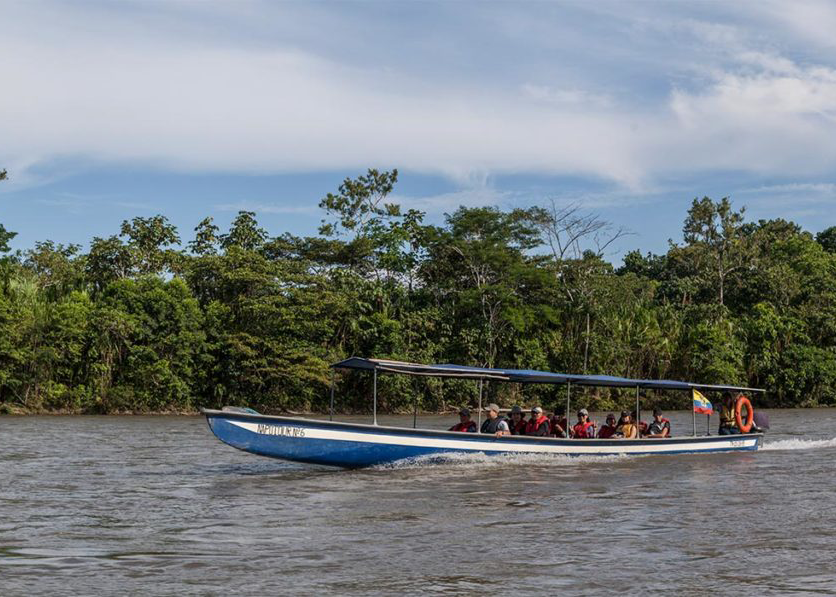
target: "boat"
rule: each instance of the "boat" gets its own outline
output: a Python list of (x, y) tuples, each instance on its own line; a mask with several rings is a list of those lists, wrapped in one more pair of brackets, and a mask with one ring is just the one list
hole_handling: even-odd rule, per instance
[(290, 461), (347, 468), (359, 468), (389, 464), (404, 460), (441, 458), (465, 454), (504, 455), (511, 454), (581, 456), (638, 455), (707, 453), (757, 450), (763, 443), (763, 432), (753, 432), (734, 435), (698, 435), (695, 413), (693, 435), (664, 438), (612, 439), (575, 439), (564, 437), (500, 436), (416, 428), (416, 417), (412, 428), (379, 425), (377, 419), (377, 378), (384, 373), (475, 380), (479, 385), (479, 421), (481, 421), (483, 387), (486, 381), (566, 386), (566, 413), (570, 412), (571, 386), (615, 387), (635, 389), (636, 411), (641, 419), (640, 391), (644, 389), (694, 391), (726, 391), (742, 393), (759, 393), (762, 389), (720, 385), (711, 385), (665, 380), (639, 380), (612, 376), (567, 374), (530, 370), (485, 368), (448, 364), (429, 365), (382, 359), (352, 357), (331, 365), (332, 370), (359, 370), (373, 374), (373, 419), (371, 424), (350, 423), (334, 421), (334, 377), (332, 373), (330, 419), (323, 420), (304, 417), (263, 415), (249, 408), (225, 407), (221, 410), (202, 409), (212, 433), (222, 442), (246, 452)]

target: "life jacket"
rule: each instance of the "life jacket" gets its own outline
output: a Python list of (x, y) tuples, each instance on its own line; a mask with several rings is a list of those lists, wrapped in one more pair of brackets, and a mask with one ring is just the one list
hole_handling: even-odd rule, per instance
[[(659, 433), (663, 432), (665, 423), (669, 424), (668, 425), (668, 429), (669, 433), (670, 436), (670, 421), (667, 419), (663, 417), (658, 425), (659, 425), (658, 433)], [(652, 432), (651, 431), (651, 428), (656, 424), (655, 419), (650, 425), (650, 427), (648, 427), (648, 433)]]
[(600, 429), (598, 433), (598, 438), (604, 439), (612, 437), (616, 430), (616, 427), (613, 425), (608, 425), (604, 424)]
[[(538, 432), (540, 428), (544, 423), (548, 424), (548, 417), (542, 414), (536, 419), (532, 418), (526, 425), (525, 432), (526, 435), (540, 435)], [(545, 433), (548, 434), (549, 430)]]
[(498, 427), (500, 422), (505, 420), (505, 417), (501, 416), (497, 416), (496, 418), (492, 419), (487, 419), (483, 423), (481, 429), (481, 433), (486, 434), (494, 434), (498, 431)]
[(476, 424), (473, 420), (469, 420), (466, 422), (462, 422), (458, 423), (450, 428), (449, 431), (460, 432), (470, 432), (472, 433), (476, 431)]
[(514, 424), (512, 420), (509, 421), (509, 427), (512, 435), (523, 435), (526, 431), (527, 421), (522, 417), (518, 423)]
[[(631, 423), (623, 423), (617, 427), (616, 432), (622, 435), (623, 437), (628, 438), (633, 434), (634, 429), (636, 429), (635, 425)], [(637, 433), (635, 437), (638, 437)]]
[(573, 436), (576, 438), (594, 438), (594, 428), (595, 426), (593, 422), (589, 421), (585, 423), (580, 423), (576, 424), (573, 428)]
[(725, 404), (721, 407), (720, 416), (720, 427), (736, 428), (737, 426), (735, 415), (734, 406), (727, 407)]

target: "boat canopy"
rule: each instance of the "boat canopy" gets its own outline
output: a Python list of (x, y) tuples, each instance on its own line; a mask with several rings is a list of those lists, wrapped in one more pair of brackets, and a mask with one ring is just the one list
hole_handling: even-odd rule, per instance
[(382, 359), (370, 359), (358, 357), (352, 357), (330, 365), (335, 369), (345, 369), (364, 370), (424, 376), (481, 380), (497, 380), (518, 383), (569, 384), (587, 386), (635, 388), (665, 390), (689, 390), (759, 392), (764, 392), (763, 389), (736, 386), (701, 384), (668, 380), (644, 380), (602, 375), (583, 375), (556, 373), (533, 370), (484, 368), (450, 364), (437, 364), (429, 365)]

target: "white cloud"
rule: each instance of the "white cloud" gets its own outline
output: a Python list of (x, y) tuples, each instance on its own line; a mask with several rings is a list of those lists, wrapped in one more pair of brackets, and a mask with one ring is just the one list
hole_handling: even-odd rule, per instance
[[(264, 173), (399, 167), (406, 170), (446, 175), (481, 194), (491, 174), (524, 173), (589, 177), (638, 193), (668, 176), (721, 169), (789, 177), (827, 174), (836, 162), (836, 73), (830, 63), (800, 64), (748, 34), (744, 26), (648, 10), (609, 5), (608, 19), (621, 19), (629, 25), (614, 30), (626, 37), (608, 43), (605, 32), (579, 30), (612, 59), (622, 50), (631, 57), (630, 69), (653, 64), (652, 78), (661, 88), (649, 93), (643, 80), (627, 93), (611, 84), (621, 64), (568, 81), (549, 69), (516, 82), (484, 76), (492, 65), (476, 64), (477, 74), (441, 62), (424, 71), (409, 60), (349, 60), (318, 52), (315, 45), (290, 40), (295, 13), (283, 5), (278, 13), (258, 4), (230, 5), (133, 4), (122, 13), (117, 5), (89, 5), (85, 8), (50, 3), (9, 5), (0, 24), (0, 53), (7, 57), (0, 82), (0, 162), (30, 177), (34, 167), (62, 157), (140, 164), (172, 170)], [(767, 14), (813, 29), (815, 18), (829, 19), (830, 11), (818, 3), (806, 3), (803, 20), (769, 4)], [(567, 9), (542, 17), (538, 33), (568, 31), (576, 26), (562, 22)], [(260, 31), (257, 39), (248, 42), (211, 18), (218, 12), (241, 27)], [(690, 54), (686, 43), (676, 47), (676, 61), (660, 51), (683, 31), (699, 42)], [(490, 30), (478, 31), (501, 20), (494, 14), (494, 20), (472, 20), (471, 38), (492, 39)], [(450, 58), (477, 60), (477, 49), (454, 48)], [(558, 61), (565, 47), (544, 42), (530, 51), (553, 51)], [(270, 18), (280, 22), (278, 40), (263, 31)], [(525, 37), (526, 19), (515, 24), (514, 43)], [(388, 58), (398, 48), (381, 44), (375, 50)], [(430, 208), (455, 198), (425, 199)], [(391, 23), (372, 22), (369, 36)], [(636, 50), (620, 45), (634, 39)]]

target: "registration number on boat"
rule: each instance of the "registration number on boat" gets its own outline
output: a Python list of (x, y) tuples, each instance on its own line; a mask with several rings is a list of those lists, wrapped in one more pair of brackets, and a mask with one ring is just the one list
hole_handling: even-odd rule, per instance
[(287, 426), (281, 426), (258, 424), (257, 433), (261, 434), (278, 436), (293, 437), (305, 437), (305, 429), (297, 427)]

